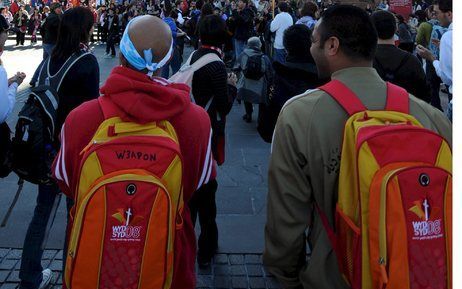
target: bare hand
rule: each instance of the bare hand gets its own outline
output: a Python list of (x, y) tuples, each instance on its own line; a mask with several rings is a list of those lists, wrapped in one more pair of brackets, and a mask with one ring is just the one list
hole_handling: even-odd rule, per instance
[(236, 86), (237, 82), (237, 77), (235, 73), (229, 73), (228, 76), (228, 84), (233, 85), (231, 86)]
[(17, 72), (15, 76), (10, 79), (13, 81), (10, 83), (9, 84), (13, 83), (12, 82), (16, 82), (18, 85), (18, 86), (22, 84), (22, 83), (26, 77), (26, 74), (22, 72)]
[(432, 62), (436, 59), (432, 53), (427, 49), (421, 45), (418, 45), (416, 49), (417, 53), (423, 58), (429, 61), (433, 61)]
[(431, 41), (433, 44), (439, 48), (440, 44), (440, 40), (438, 39), (432, 38)]

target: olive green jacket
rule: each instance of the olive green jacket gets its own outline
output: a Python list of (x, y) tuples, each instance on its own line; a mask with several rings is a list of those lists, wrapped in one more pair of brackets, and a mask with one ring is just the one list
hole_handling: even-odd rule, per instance
[[(265, 231), (265, 249), (263, 259), (264, 264), (271, 273), (276, 276), (285, 288), (326, 289), (349, 288), (340, 276), (335, 256), (319, 216), (313, 209), (314, 200), (327, 215), (332, 225), (336, 200), (341, 149), (344, 125), (348, 117), (347, 113), (325, 92), (318, 90), (311, 90), (288, 101), (279, 116), (275, 131), (269, 170), (269, 186), (267, 220)], [(338, 79), (348, 86), (370, 110), (379, 110), (385, 108), (386, 96), (386, 85), (373, 68), (356, 67), (338, 71), (332, 75), (332, 79)], [(442, 112), (410, 95), (410, 113), (417, 118), (423, 126), (439, 133), (451, 143), (452, 131), (451, 124)], [(306, 260), (306, 240), (311, 250), (311, 259)], [(308, 231), (308, 238), (304, 235)]]

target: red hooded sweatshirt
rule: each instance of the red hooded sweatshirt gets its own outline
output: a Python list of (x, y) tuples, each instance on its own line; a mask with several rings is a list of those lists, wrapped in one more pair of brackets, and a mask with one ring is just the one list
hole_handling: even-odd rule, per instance
[[(125, 120), (141, 123), (163, 120), (169, 120), (174, 127), (178, 136), (183, 160), (183, 179), (185, 208), (183, 214), (184, 224), (183, 229), (177, 233), (175, 241), (175, 264), (172, 288), (182, 289), (195, 288), (195, 263), (196, 241), (189, 209), (186, 205), (194, 193), (201, 185), (216, 177), (215, 166), (211, 151), (211, 127), (208, 115), (202, 108), (190, 102), (189, 93), (189, 87), (183, 84), (172, 84), (161, 78), (151, 79), (146, 75), (124, 67), (115, 67), (111, 73), (105, 84), (101, 89), (102, 97), (110, 99), (115, 105), (115, 114)], [(75, 109), (68, 115), (61, 132), (61, 149), (53, 166), (54, 176), (63, 192), (73, 199), (78, 181), (78, 172), (81, 158), (79, 154), (90, 141), (97, 129), (104, 119), (98, 100), (93, 100), (83, 104)]]

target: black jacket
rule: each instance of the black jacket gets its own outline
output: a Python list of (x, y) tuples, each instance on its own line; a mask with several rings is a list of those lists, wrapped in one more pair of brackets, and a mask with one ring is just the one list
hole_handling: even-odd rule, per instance
[(392, 45), (387, 45), (381, 44), (378, 45), (376, 55), (374, 61), (374, 67), (382, 78), (383, 79), (404, 88), (416, 97), (425, 101), (430, 102), (430, 91), (426, 82), (426, 77), (421, 62), (413, 55)]
[(321, 85), (322, 83), (318, 78), (316, 65), (312, 63), (288, 62), (285, 65), (278, 62), (273, 62), (274, 76), (273, 92), (271, 96), (272, 100), (278, 107), (282, 108), (286, 101), (295, 96), (305, 92), (309, 89), (313, 89)]
[(247, 7), (243, 10), (239, 12), (236, 10), (234, 10), (232, 16), (234, 20), (235, 29), (234, 36), (235, 39), (243, 41), (246, 41), (255, 34), (253, 22), (255, 15), (252, 9)]
[(47, 17), (40, 30), (41, 35), (42, 35), (44, 45), (45, 44), (56, 44), (58, 33), (58, 31), (61, 19), (61, 16), (53, 12), (51, 12), (48, 17)]
[[(109, 35), (114, 36), (118, 36), (120, 32), (119, 19), (118, 15), (114, 14), (113, 17), (112, 22), (110, 23), (110, 17), (108, 14), (105, 20), (105, 28)], [(111, 24), (110, 27), (109, 24)]]
[[(199, 106), (205, 107), (211, 98), (213, 98), (208, 112), (211, 122), (213, 132), (212, 139), (212, 149), (214, 156), (216, 156), (217, 150), (217, 138), (225, 134), (226, 116), (230, 111), (232, 107), (234, 99), (237, 93), (237, 90), (234, 86), (228, 85), (227, 74), (225, 63), (216, 61), (208, 64), (199, 69), (194, 73), (192, 81), (192, 92), (196, 101)], [(191, 60), (191, 64), (198, 60), (202, 56), (209, 53), (215, 53), (221, 57), (215, 50), (201, 48), (195, 52)]]
[(315, 64), (311, 63), (305, 63), (302, 61), (295, 59), (290, 60), (290, 56), (288, 60), (284, 65), (278, 62), (273, 62), (274, 76), (274, 81), (270, 90), (269, 101), (268, 105), (260, 108), (258, 119), (257, 130), (264, 141), (269, 143), (271, 142), (278, 116), (284, 104), (291, 98), (305, 92), (310, 89), (313, 89), (325, 83), (326, 81), (319, 80)]

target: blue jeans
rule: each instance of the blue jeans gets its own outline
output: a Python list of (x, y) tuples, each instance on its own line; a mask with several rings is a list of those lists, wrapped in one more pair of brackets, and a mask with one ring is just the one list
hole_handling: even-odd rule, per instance
[(236, 60), (235, 58), (236, 62), (238, 58), (241, 53), (243, 52), (246, 45), (246, 41), (235, 39), (234, 40), (234, 44), (235, 54)]
[(21, 280), (19, 289), (37, 289), (42, 280), (42, 270), (41, 261), (43, 253), (42, 244), (45, 237), (45, 233), (55, 199), (59, 193), (59, 187), (55, 184), (50, 185), (39, 185), (38, 191), (37, 202), (32, 220), (27, 231), (24, 243), (19, 276)]
[(282, 64), (285, 64), (286, 60), (286, 56), (287, 54), (285, 50), (286, 49), (276, 49), (275, 47), (274, 52), (273, 61), (276, 61)]
[(47, 59), (46, 58), (51, 55), (52, 51), (55, 46), (55, 44), (44, 44), (42, 45), (43, 49), (43, 59)]
[[(181, 57), (179, 49), (176, 47), (175, 46), (172, 57), (169, 63), (165, 65), (162, 69), (162, 72), (161, 76), (166, 79), (168, 79), (171, 74), (172, 75), (174, 74), (179, 71), (179, 70), (181, 67)], [(172, 73), (170, 74), (170, 66), (172, 70)]]

